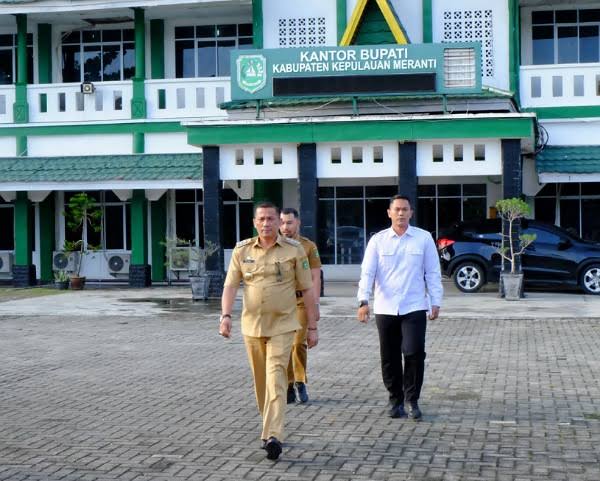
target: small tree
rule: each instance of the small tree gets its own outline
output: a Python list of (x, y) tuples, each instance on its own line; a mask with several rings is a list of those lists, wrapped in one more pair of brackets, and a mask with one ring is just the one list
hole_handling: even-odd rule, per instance
[(84, 255), (89, 251), (97, 250), (100, 246), (94, 246), (88, 243), (85, 243), (83, 238), (84, 226), (95, 232), (100, 232), (102, 227), (102, 211), (96, 200), (86, 193), (77, 193), (71, 197), (62, 213), (66, 220), (67, 227), (74, 233), (81, 232), (81, 238), (75, 241), (65, 241), (63, 249), (70, 252), (74, 251), (79, 252), (79, 258), (76, 263), (75, 275), (79, 277)]
[(174, 238), (168, 238), (160, 244), (166, 246), (167, 256), (167, 261), (165, 265), (172, 270), (187, 270), (190, 276), (198, 276), (206, 273), (206, 260), (219, 249), (218, 245), (210, 241), (205, 241), (205, 247), (201, 248), (194, 246), (192, 242), (184, 239)]
[(516, 274), (516, 263), (518, 256), (522, 255), (525, 250), (536, 238), (536, 234), (522, 234), (519, 238), (518, 244), (513, 237), (514, 223), (517, 220), (523, 218), (530, 213), (530, 206), (520, 198), (510, 198), (497, 201), (496, 208), (501, 218), (508, 222), (508, 234), (502, 233), (502, 243), (497, 249), (502, 258), (510, 262), (511, 266), (510, 274)]

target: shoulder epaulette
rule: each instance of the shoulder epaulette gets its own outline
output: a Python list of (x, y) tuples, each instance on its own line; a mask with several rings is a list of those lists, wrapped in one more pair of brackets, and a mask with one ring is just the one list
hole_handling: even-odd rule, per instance
[(283, 240), (288, 243), (295, 246), (300, 246), (301, 244), (300, 242), (296, 240), (291, 238), (283, 237)]
[(254, 238), (249, 238), (244, 240), (243, 240), (237, 243), (235, 247), (238, 248), (238, 247), (242, 247), (252, 242)]

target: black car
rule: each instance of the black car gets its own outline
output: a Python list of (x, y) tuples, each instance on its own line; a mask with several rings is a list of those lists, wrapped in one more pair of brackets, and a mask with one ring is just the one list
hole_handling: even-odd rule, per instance
[[(586, 241), (562, 228), (532, 220), (522, 219), (522, 233), (536, 234), (536, 240), (526, 248), (521, 258), (525, 283), (567, 286), (579, 286), (585, 293), (600, 295), (600, 243)], [(501, 259), (496, 247), (501, 243), (501, 226), (500, 219), (489, 219), (478, 223), (458, 223), (440, 235), (437, 243), (443, 274), (452, 278), (458, 289), (468, 293), (478, 291), (487, 281), (498, 281), (501, 264)]]

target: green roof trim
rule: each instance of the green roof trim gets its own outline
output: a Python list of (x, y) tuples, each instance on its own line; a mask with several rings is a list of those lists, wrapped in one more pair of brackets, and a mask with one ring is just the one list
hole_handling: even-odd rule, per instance
[(22, 157), (0, 158), (0, 178), (2, 183), (27, 182), (31, 183), (42, 182), (95, 182), (118, 181), (149, 181), (172, 180), (202, 180), (202, 153), (195, 154), (148, 154), (126, 155), (84, 156), (52, 157)]
[(302, 96), (275, 97), (259, 100), (241, 100), (225, 102), (219, 104), (219, 108), (226, 110), (252, 109), (270, 107), (280, 107), (306, 105), (312, 105), (336, 103), (346, 103), (350, 104), (354, 101), (363, 102), (380, 101), (399, 101), (422, 100), (442, 100), (444, 97), (449, 100), (462, 99), (510, 99), (513, 97), (512, 93), (492, 90), (486, 90), (484, 86), (482, 93), (470, 94), (453, 94), (401, 95), (335, 96), (337, 97), (325, 96), (314, 96), (310, 97)]
[(595, 174), (600, 173), (600, 146), (550, 146), (544, 148), (536, 157), (536, 168), (539, 173), (558, 173), (581, 174)]

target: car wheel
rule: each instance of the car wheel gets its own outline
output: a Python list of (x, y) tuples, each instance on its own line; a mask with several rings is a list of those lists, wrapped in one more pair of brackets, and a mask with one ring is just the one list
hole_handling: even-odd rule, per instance
[(468, 293), (477, 292), (485, 283), (485, 275), (482, 266), (476, 262), (462, 262), (455, 270), (453, 276), (454, 282), (456, 286), (460, 291)]
[(600, 264), (593, 264), (585, 267), (581, 275), (580, 282), (581, 287), (586, 294), (600, 295)]

